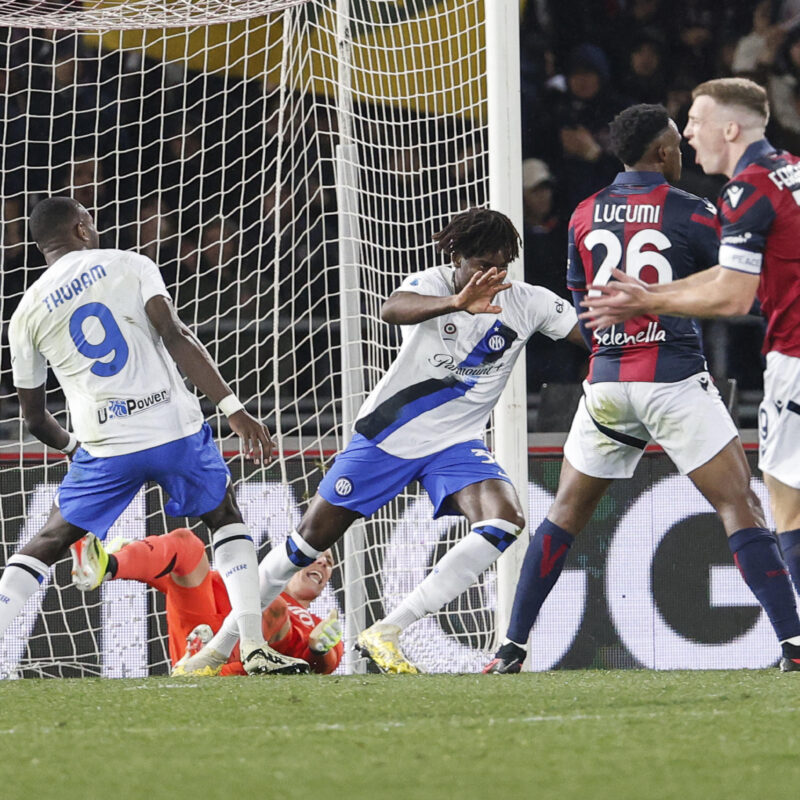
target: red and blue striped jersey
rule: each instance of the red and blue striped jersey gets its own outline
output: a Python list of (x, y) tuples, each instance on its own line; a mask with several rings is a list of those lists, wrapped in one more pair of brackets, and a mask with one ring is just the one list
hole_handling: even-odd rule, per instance
[(718, 262), (723, 267), (760, 276), (758, 298), (767, 323), (763, 349), (765, 353), (775, 351), (794, 357), (800, 357), (800, 251), (797, 234), (800, 230), (800, 158), (784, 151), (777, 151), (765, 138), (749, 146), (736, 166), (733, 179), (723, 188), (719, 203), (719, 215), (722, 236)]
[[(647, 283), (668, 283), (717, 264), (719, 228), (714, 204), (670, 185), (661, 173), (632, 171), (618, 174), (613, 183), (579, 204), (570, 220), (567, 281), (577, 307), (588, 285), (607, 283), (615, 267)], [(591, 349), (589, 381), (676, 382), (706, 369), (698, 325), (694, 320), (669, 316), (646, 315), (626, 321), (610, 328), (583, 332)]]

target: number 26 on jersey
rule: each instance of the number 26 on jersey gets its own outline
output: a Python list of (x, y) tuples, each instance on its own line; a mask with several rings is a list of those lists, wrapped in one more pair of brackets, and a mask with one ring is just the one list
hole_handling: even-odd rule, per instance
[[(623, 254), (623, 245), (618, 236), (607, 229), (594, 229), (584, 239), (583, 244), (590, 251), (599, 246), (605, 247), (605, 256), (592, 282), (597, 285), (608, 284), (613, 268), (619, 268), (635, 279), (640, 279), (641, 272), (648, 266), (656, 270), (658, 284), (673, 282), (673, 272), (670, 262), (661, 252), (672, 246), (668, 237), (661, 231), (654, 229), (642, 229), (632, 236)], [(599, 290), (590, 290), (587, 296), (595, 296), (599, 294)]]

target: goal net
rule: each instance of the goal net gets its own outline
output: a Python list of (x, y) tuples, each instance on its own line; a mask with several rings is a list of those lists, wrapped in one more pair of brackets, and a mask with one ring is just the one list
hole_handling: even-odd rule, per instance
[[(454, 213), (489, 201), (484, 0), (382, 2), (378, 0), (208, 0), (204, 2), (55, 2), (5, 2), (0, 9), (0, 79), (3, 85), (2, 198), (2, 447), (2, 563), (27, 541), (45, 520), (67, 462), (30, 439), (21, 422), (10, 375), (6, 324), (24, 291), (44, 270), (26, 227), (29, 210), (44, 195), (71, 195), (94, 213), (104, 246), (137, 250), (158, 263), (182, 319), (199, 335), (238, 396), (276, 434), (276, 460), (257, 469), (243, 460), (222, 416), (203, 401), (234, 475), (239, 501), (262, 557), (295, 526), (336, 451), (346, 444), (355, 410), (389, 365), (398, 347), (398, 332), (380, 321), (379, 306), (409, 271), (441, 263), (430, 238)], [(0, 642), (0, 662), (8, 676), (73, 675), (140, 676), (168, 671), (162, 597), (143, 584), (115, 580), (86, 595), (70, 586), (68, 559), (56, 564), (49, 579)], [(465, 530), (455, 517), (433, 521), (428, 497), (415, 485), (371, 519), (355, 526), (335, 550), (337, 565), (331, 584), (311, 608), (322, 616), (336, 604), (350, 645), (359, 630), (391, 611)], [(409, 628), (401, 640), (409, 657), (427, 671), (476, 671), (494, 643), (495, 573), (491, 572), (439, 613)], [(164, 516), (159, 487), (143, 489), (106, 538), (137, 539), (189, 523)], [(70, 425), (61, 392), (52, 380), (47, 387), (47, 406), (63, 425)], [(349, 647), (340, 671), (362, 669)]]

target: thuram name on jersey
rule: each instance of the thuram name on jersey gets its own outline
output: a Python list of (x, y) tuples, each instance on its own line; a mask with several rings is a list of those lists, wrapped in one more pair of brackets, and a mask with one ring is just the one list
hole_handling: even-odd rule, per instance
[(96, 265), (83, 272), (75, 278), (46, 295), (42, 300), (46, 307), (48, 312), (52, 313), (56, 307), (76, 296), (86, 288), (107, 275), (104, 265)]

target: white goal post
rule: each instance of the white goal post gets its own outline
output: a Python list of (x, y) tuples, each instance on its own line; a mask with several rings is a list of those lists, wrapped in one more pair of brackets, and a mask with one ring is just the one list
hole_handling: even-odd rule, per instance
[[(355, 411), (397, 352), (398, 333), (380, 321), (379, 306), (410, 270), (441, 263), (430, 238), (453, 214), (475, 205), (504, 210), (521, 230), (518, 0), (255, 0), (38, 2), (0, 3), (0, 78), (5, 79), (0, 179), (2, 183), (2, 371), (0, 375), (0, 565), (41, 526), (66, 466), (59, 454), (47, 453), (25, 433), (12, 389), (5, 329), (24, 289), (41, 274), (42, 262), (27, 234), (27, 216), (38, 199), (51, 194), (73, 195), (95, 214), (105, 246), (136, 249), (159, 263), (182, 319), (198, 333), (238, 395), (275, 432), (276, 462), (263, 469), (247, 465), (213, 407), (204, 405), (230, 463), (240, 504), (262, 556), (294, 527), (336, 451), (346, 443)], [(83, 596), (69, 585), (69, 562), (64, 560), (0, 642), (0, 670), (10, 676), (69, 675), (143, 676), (167, 671), (162, 598), (143, 585), (119, 580)], [(427, 497), (414, 485), (404, 495), (349, 532), (335, 552), (338, 564), (332, 584), (317, 602), (317, 612), (338, 606), (349, 645), (359, 630), (392, 609), (466, 529), (452, 517), (433, 521)], [(477, 671), (505, 628), (524, 543), (510, 549), (478, 584), (438, 613), (408, 629), (402, 640), (408, 655), (427, 671)], [(524, 501), (528, 492), (524, 358), (494, 415), (489, 438)], [(158, 487), (147, 487), (108, 534), (131, 540), (186, 523), (164, 517)], [(48, 408), (68, 426), (62, 395), (53, 382), (47, 389)], [(364, 669), (348, 647), (341, 672)], [(512, 268), (512, 277), (522, 277), (521, 259)]]

